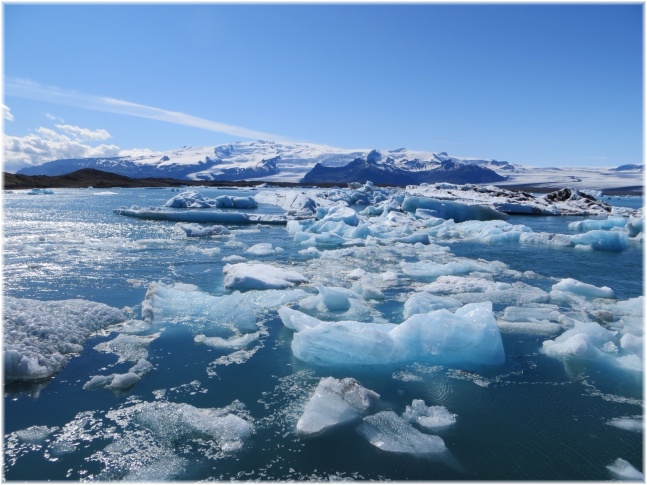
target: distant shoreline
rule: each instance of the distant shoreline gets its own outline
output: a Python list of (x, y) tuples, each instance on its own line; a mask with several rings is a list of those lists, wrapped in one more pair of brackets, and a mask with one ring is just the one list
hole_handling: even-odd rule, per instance
[[(343, 185), (338, 183), (321, 183), (313, 184), (293, 182), (238, 181), (195, 181), (166, 178), (133, 178), (94, 169), (82, 169), (68, 174), (55, 176), (37, 175), (33, 176), (3, 172), (2, 186), (4, 190), (20, 190), (38, 188), (54, 189), (59, 188), (86, 188), (90, 187), (102, 189), (115, 188), (172, 187), (193, 186), (226, 187), (256, 187), (263, 184), (279, 187), (319, 187), (326, 188)], [(507, 190), (540, 193), (547, 193), (564, 188), (564, 186), (556, 186), (526, 184), (510, 185), (494, 183), (490, 184)], [(643, 185), (634, 185), (623, 187), (615, 187), (601, 190), (606, 196), (619, 196), (626, 195), (643, 196)]]

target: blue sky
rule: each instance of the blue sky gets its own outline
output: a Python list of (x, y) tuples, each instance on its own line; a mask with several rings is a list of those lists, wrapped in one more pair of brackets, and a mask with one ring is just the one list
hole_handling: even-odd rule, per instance
[(4, 4), (4, 96), (5, 170), (14, 171), (22, 166), (68, 156), (93, 156), (210, 145), (257, 138), (310, 142), (345, 148), (411, 149), (447, 152), (455, 156), (491, 158), (529, 165), (560, 166), (615, 166), (627, 163), (642, 163), (643, 149), (643, 43), (642, 38), (643, 6), (639, 4), (370, 4), (141, 4)]

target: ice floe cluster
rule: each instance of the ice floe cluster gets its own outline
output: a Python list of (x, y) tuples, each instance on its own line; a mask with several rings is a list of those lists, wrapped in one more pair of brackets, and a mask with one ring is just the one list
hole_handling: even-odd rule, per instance
[(109, 326), (126, 320), (126, 316), (122, 311), (101, 303), (79, 300), (44, 301), (6, 297), (4, 301), (4, 382), (37, 380), (49, 378), (63, 368), (71, 356), (78, 354), (82, 351), (85, 340), (94, 333)]
[(331, 376), (321, 379), (306, 404), (296, 426), (297, 433), (302, 437), (310, 439), (343, 427), (355, 426), (358, 433), (372, 445), (386, 452), (423, 456), (436, 455), (451, 457), (441, 436), (428, 433), (440, 431), (456, 423), (456, 416), (442, 406), (426, 406), (423, 400), (415, 399), (400, 416), (392, 410), (380, 411), (369, 415), (380, 399), (380, 395), (373, 391), (362, 386), (356, 379), (350, 378), (336, 379)]

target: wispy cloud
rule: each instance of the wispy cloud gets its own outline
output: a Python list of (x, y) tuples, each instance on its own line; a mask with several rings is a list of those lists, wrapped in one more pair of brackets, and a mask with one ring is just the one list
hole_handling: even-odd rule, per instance
[(3, 104), (2, 106), (3, 108), (3, 114), (4, 120), (9, 121), (14, 121), (14, 117), (12, 113), (11, 112), (9, 107)]
[(111, 137), (110, 133), (106, 129), (101, 129), (93, 130), (76, 126), (63, 124), (55, 124), (56, 128), (73, 136), (78, 139), (91, 140), (99, 140), (97, 141), (105, 140)]
[(112, 98), (77, 92), (56, 87), (44, 85), (28, 80), (14, 78), (5, 80), (5, 95), (13, 96), (99, 111), (155, 120), (202, 129), (218, 133), (223, 133), (249, 139), (263, 139), (281, 141), (288, 141), (286, 137), (206, 119), (183, 113)]

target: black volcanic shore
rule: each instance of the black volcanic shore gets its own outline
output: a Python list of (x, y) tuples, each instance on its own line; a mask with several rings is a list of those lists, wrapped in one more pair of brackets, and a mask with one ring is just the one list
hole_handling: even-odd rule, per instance
[[(3, 172), (2, 186), (4, 190), (17, 190), (39, 188), (86, 188), (91, 187), (104, 189), (109, 188), (173, 187), (192, 186), (229, 187), (255, 187), (265, 182), (259, 181), (195, 181), (166, 178), (132, 178), (112, 173), (89, 168), (85, 168), (68, 174), (56, 176), (37, 175), (33, 176)], [(643, 196), (643, 186), (637, 185), (603, 190), (604, 195), (626, 195)], [(556, 187), (524, 185), (514, 186), (503, 185), (500, 187), (511, 190), (541, 193), (548, 193), (564, 187)], [(347, 184), (328, 183), (268, 182), (269, 185), (280, 187), (294, 187), (315, 186), (325, 188)], [(393, 186), (393, 184), (374, 184), (379, 185), (388, 185)]]

